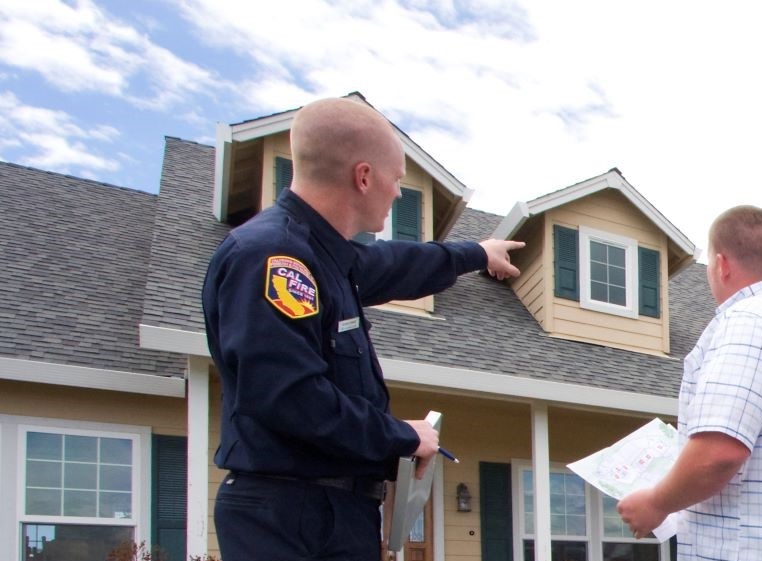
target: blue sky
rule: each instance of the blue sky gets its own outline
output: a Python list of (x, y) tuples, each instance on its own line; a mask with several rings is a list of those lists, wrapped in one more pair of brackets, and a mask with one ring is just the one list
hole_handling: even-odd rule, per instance
[(531, 199), (618, 167), (632, 184), (699, 247), (706, 248), (706, 230), (717, 213), (737, 203), (762, 204), (762, 191), (755, 165), (762, 149), (762, 79), (758, 70), (762, 36), (757, 30), (762, 10), (755, 2), (564, 0), (254, 0), (4, 0), (0, 5), (0, 156), (2, 160), (152, 192), (158, 191), (165, 135), (213, 145), (216, 122), (233, 123), (300, 106), (316, 98), (358, 91), (475, 192), (470, 206), (504, 215), (516, 201)]

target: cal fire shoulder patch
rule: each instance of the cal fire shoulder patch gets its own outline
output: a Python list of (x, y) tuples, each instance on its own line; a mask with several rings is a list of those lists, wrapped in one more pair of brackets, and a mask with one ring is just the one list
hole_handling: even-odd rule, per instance
[(319, 312), (318, 288), (314, 278), (308, 268), (299, 260), (286, 256), (270, 256), (267, 262), (265, 297), (271, 304), (288, 317), (296, 319), (313, 316)]

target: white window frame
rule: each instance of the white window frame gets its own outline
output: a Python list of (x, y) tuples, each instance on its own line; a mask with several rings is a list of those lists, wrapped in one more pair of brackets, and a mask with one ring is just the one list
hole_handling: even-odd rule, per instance
[[(582, 540), (580, 536), (570, 536), (552, 535), (552, 541), (577, 541), (587, 543), (588, 561), (601, 561), (603, 557), (603, 543), (622, 543), (655, 544), (659, 546), (659, 561), (670, 561), (669, 541), (660, 544), (656, 538), (645, 538), (637, 540), (633, 538), (604, 536), (603, 494), (584, 481), (586, 502), (586, 539)], [(527, 539), (534, 539), (534, 535), (526, 533), (524, 518), (525, 511), (522, 472), (527, 469), (532, 471), (532, 462), (524, 459), (511, 459), (513, 530), (513, 560), (518, 561), (524, 561), (524, 549), (523, 542)], [(561, 463), (551, 463), (550, 468), (551, 473), (565, 473), (569, 474), (574, 473)]]
[[(524, 560), (524, 549), (523, 542), (527, 539), (535, 539), (534, 534), (527, 534), (525, 527), (525, 505), (522, 472), (526, 470), (533, 471), (532, 462), (527, 460), (512, 460), (511, 462), (513, 523), (514, 541), (514, 560), (519, 561)], [(588, 558), (593, 547), (593, 526), (590, 514), (592, 499), (590, 486), (585, 483), (586, 521), (586, 536), (566, 535), (551, 535), (551, 541), (573, 541), (587, 544)], [(550, 463), (550, 473), (574, 474), (562, 464), (556, 463)]]
[[(632, 318), (638, 318), (638, 245), (635, 239), (590, 228), (583, 226), (579, 226), (580, 276), (580, 306), (585, 309)], [(611, 246), (619, 247), (625, 251), (626, 304), (623, 306), (591, 299), (590, 258), (590, 241), (595, 241)]]
[[(22, 524), (73, 524), (134, 527), (134, 543), (150, 542), (150, 503), (151, 427), (14, 416), (0, 414), (0, 430), (3, 434), (1, 441), (6, 456), (0, 453), (5, 476), (0, 481), (0, 497), (4, 497), (3, 507), (3, 522), (0, 526), (0, 543), (14, 544), (15, 559), (23, 559), (23, 538), (21, 530)], [(102, 437), (129, 438), (133, 441), (132, 485), (132, 517), (127, 519), (59, 516), (25, 515), (26, 435), (29, 431)], [(11, 519), (5, 524), (6, 515)]]

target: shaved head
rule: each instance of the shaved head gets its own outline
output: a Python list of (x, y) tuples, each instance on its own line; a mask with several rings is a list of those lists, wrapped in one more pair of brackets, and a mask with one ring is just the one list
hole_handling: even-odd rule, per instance
[(710, 251), (725, 254), (734, 258), (749, 272), (753, 272), (762, 278), (762, 209), (749, 205), (740, 205), (727, 210), (717, 217), (710, 227), (709, 238)]
[(316, 101), (305, 106), (296, 113), (291, 130), (291, 146), (294, 165), (294, 182), (318, 186), (343, 186), (351, 183), (354, 166), (361, 162), (367, 162), (373, 165), (385, 165), (390, 157), (401, 152), (401, 144), (391, 124), (377, 111), (364, 103), (346, 98), (332, 98)]

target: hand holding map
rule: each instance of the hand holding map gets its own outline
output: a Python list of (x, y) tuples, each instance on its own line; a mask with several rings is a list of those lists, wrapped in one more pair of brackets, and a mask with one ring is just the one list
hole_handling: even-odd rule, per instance
[[(586, 481), (604, 493), (618, 500), (637, 490), (654, 486), (664, 477), (676, 460), (679, 452), (677, 438), (677, 430), (657, 418), (612, 445), (567, 466)], [(653, 533), (661, 543), (676, 533), (676, 523), (677, 513), (672, 513)]]

